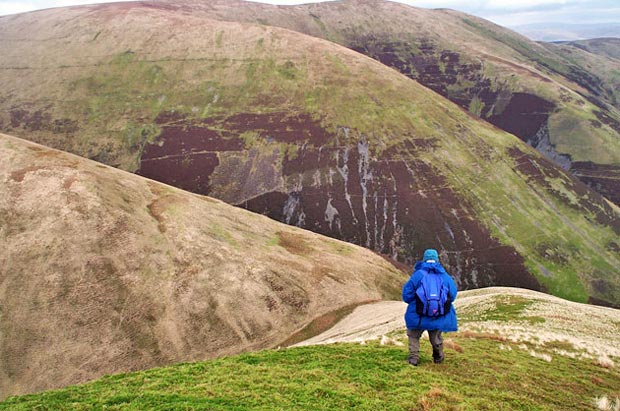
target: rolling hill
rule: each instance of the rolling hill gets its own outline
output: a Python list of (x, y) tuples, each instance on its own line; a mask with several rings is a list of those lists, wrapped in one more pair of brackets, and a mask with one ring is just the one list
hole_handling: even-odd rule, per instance
[(372, 300), (397, 298), (406, 275), (369, 250), (292, 227), (209, 198), (190, 193), (91, 161), (8, 136), (0, 134), (0, 302), (0, 398), (84, 382), (106, 374), (145, 369), (185, 361), (193, 361), (276, 346), (317, 318), (354, 305)]
[(620, 60), (620, 38), (616, 37), (609, 37), (607, 38), (594, 38), (586, 40), (582, 40), (561, 42), (556, 42), (556, 44), (564, 44), (578, 48), (593, 54), (599, 55), (613, 59)]
[[(414, 409), (427, 410), (455, 409), (464, 410), (610, 410), (620, 402), (618, 387), (620, 383), (618, 340), (620, 321), (620, 311), (577, 304), (525, 290), (492, 288), (462, 292), (457, 300), (457, 309), (461, 316), (459, 332), (444, 335), (446, 361), (440, 365), (432, 364), (431, 349), (426, 338), (422, 341), (420, 366), (411, 368), (406, 362), (406, 340), (402, 317), (404, 306), (401, 302), (390, 301), (359, 307), (339, 325), (340, 334), (331, 332), (331, 343), (257, 352), (205, 362), (188, 363), (136, 373), (108, 376), (88, 384), (34, 395), (10, 398), (0, 405), (0, 410), (26, 410), (44, 408), (101, 409), (189, 409), (236, 410), (240, 409), (289, 410), (325, 409), (398, 410)], [(366, 331), (354, 337), (352, 328), (362, 323)], [(394, 324), (391, 329), (384, 326), (391, 320)]]
[[(287, 7), (260, 5), (238, 1), (221, 0), (207, 3), (197, 2), (186, 3), (196, 13), (229, 21), (244, 21), (279, 26), (336, 42), (376, 59), (437, 92), (470, 112), (529, 143), (545, 156), (576, 175), (593, 188), (614, 202), (620, 205), (620, 91), (618, 87), (619, 60), (587, 55), (576, 58), (551, 45), (532, 41), (514, 32), (473, 16), (447, 9), (428, 10), (383, 0), (348, 0)], [(176, 3), (163, 2), (171, 6)]]
[[(238, 19), (271, 9), (264, 5), (247, 3), (187, 3), (137, 2), (55, 9), (0, 18), (0, 112), (2, 127), (22, 137), (144, 175), (193, 192), (210, 195), (286, 223), (361, 245), (409, 264), (428, 246), (436, 247), (462, 289), (502, 284), (537, 289), (578, 301), (620, 305), (620, 214), (617, 207), (513, 136), (481, 120), (408, 77), (378, 62), (337, 44), (260, 22), (225, 21), (214, 13), (226, 4)], [(275, 9), (287, 15), (304, 7)], [(347, 11), (350, 3), (338, 3)]]

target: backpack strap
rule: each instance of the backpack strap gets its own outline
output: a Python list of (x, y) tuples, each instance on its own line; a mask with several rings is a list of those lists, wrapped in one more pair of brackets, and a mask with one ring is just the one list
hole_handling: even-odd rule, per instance
[[(422, 277), (420, 278), (420, 282), (416, 288), (416, 289), (422, 285), (422, 280), (424, 277), (424, 276), (429, 274), (428, 270), (420, 270), (422, 273)], [(421, 325), (423, 315), (418, 314), (419, 321), (418, 322), (417, 328), (419, 329)], [(416, 299), (418, 298), (417, 293), (416, 291)]]

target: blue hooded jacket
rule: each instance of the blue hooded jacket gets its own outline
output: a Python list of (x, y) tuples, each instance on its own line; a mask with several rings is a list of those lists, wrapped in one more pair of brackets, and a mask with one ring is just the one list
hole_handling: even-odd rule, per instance
[(442, 276), (442, 282), (449, 287), (449, 299), (451, 303), (456, 299), (457, 293), (457, 288), (453, 279), (439, 262), (424, 262), (420, 261), (415, 264), (414, 271), (412, 275), (403, 288), (402, 295), (403, 301), (408, 304), (405, 316), (406, 325), (408, 329), (427, 330), (440, 330), (446, 332), (458, 330), (456, 312), (452, 304), (449, 312), (442, 316), (436, 317), (419, 316), (416, 311), (415, 292), (421, 281), (424, 272), (435, 273)]

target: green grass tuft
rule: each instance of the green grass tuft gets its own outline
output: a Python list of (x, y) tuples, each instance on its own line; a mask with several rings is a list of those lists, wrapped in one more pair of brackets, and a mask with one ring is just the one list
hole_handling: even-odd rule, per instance
[(232, 246), (237, 246), (238, 243), (228, 230), (216, 223), (212, 223), (209, 228), (208, 235), (215, 239), (226, 243)]
[(479, 312), (466, 314), (461, 316), (461, 321), (500, 321), (504, 322), (513, 321), (517, 321), (531, 323), (545, 323), (545, 318), (534, 316), (524, 316), (524, 311), (534, 303), (533, 300), (518, 296), (510, 295), (495, 297), (492, 304), (485, 310)]

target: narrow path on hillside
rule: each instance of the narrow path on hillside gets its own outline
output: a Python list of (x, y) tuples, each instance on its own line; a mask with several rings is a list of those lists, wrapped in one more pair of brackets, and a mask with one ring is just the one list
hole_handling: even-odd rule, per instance
[(404, 321), (403, 317), (406, 307), (405, 303), (397, 301), (382, 301), (357, 307), (354, 311), (328, 330), (316, 336), (295, 345), (298, 346), (324, 344), (339, 342), (359, 342), (378, 338), (385, 334), (392, 332), (400, 328), (404, 329)]

